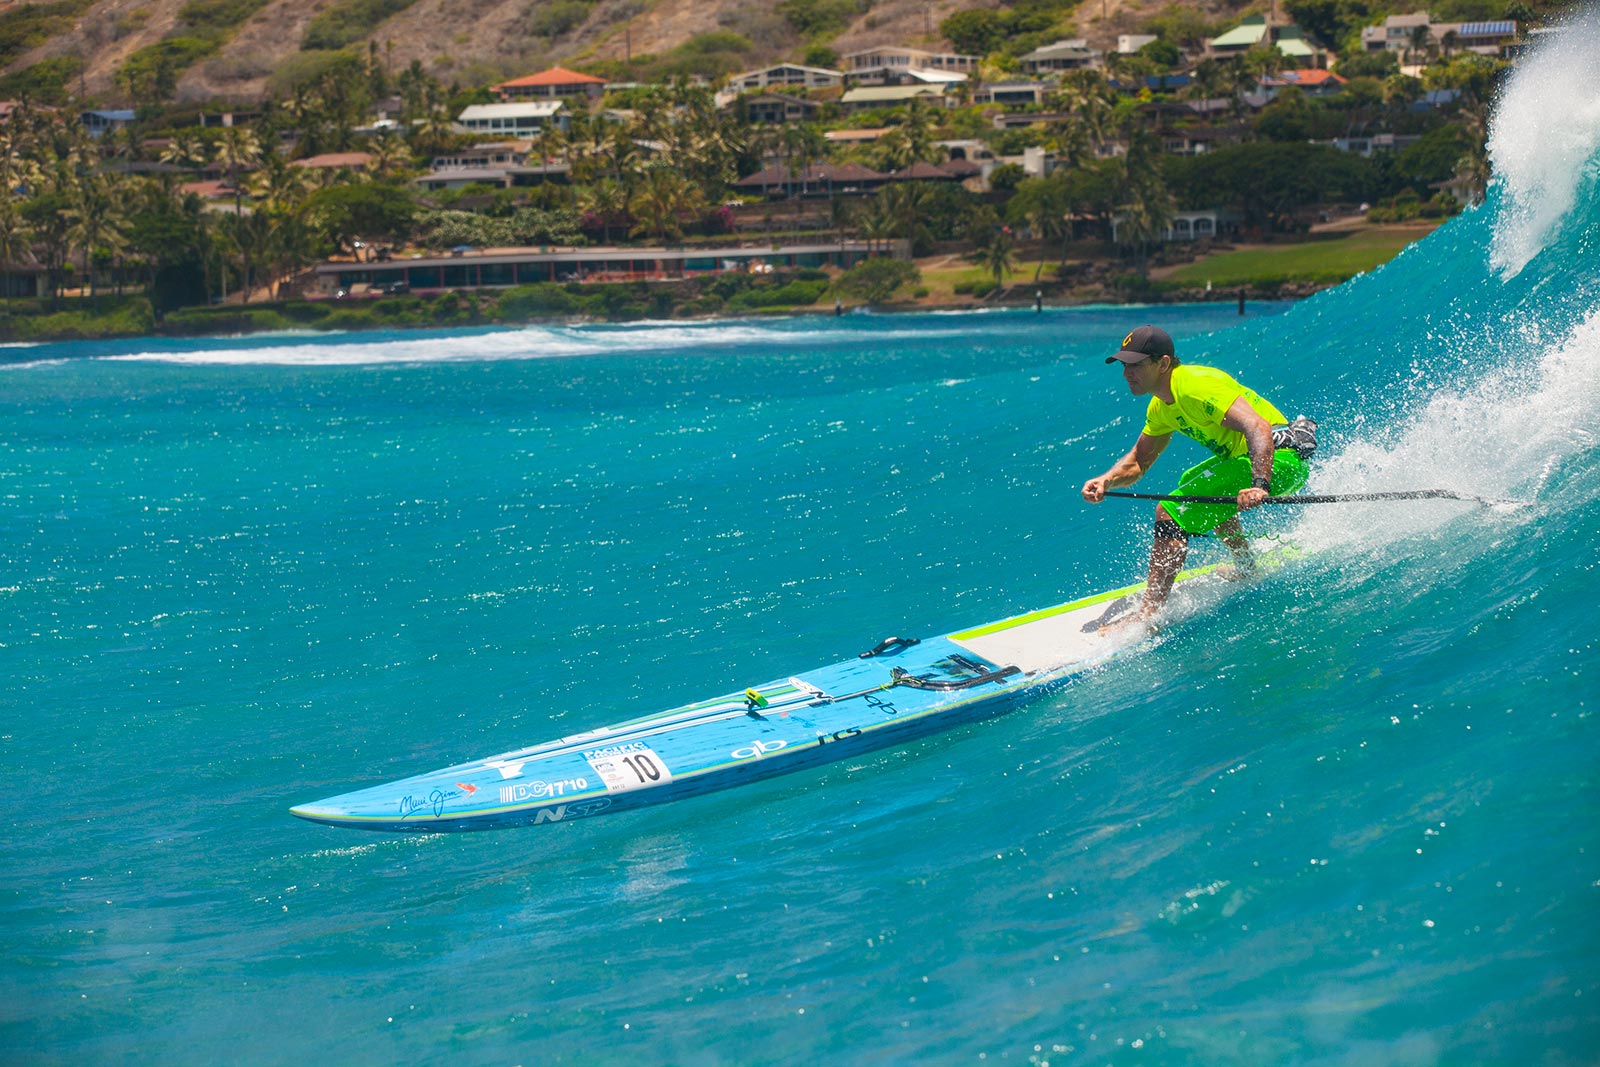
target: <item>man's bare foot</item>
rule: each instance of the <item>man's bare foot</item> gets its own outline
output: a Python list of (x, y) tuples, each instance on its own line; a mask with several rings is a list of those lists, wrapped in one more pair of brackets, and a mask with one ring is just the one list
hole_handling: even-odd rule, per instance
[(1214, 571), (1215, 575), (1227, 581), (1234, 582), (1249, 580), (1256, 575), (1255, 564), (1243, 565), (1236, 562), (1219, 564)]
[(1120, 636), (1137, 632), (1142, 629), (1146, 634), (1153, 634), (1158, 630), (1154, 619), (1155, 611), (1147, 613), (1141, 610), (1131, 612), (1100, 627), (1098, 632), (1101, 637)]

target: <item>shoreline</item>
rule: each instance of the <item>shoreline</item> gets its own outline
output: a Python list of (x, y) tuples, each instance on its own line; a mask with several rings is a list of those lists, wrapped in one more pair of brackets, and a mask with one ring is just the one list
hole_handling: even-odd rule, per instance
[[(129, 354), (128, 349), (143, 342), (153, 343), (147, 354), (158, 357), (164, 352), (179, 354), (193, 349), (181, 342), (217, 342), (220, 346), (250, 341), (318, 344), (360, 339), (363, 334), (389, 333), (382, 343), (403, 341), (408, 335), (419, 338), (501, 333), (536, 327), (632, 327), (653, 328), (741, 323), (752, 324), (790, 320), (816, 320), (815, 328), (825, 329), (824, 319), (875, 317), (886, 319), (920, 314), (943, 315), (1017, 314), (1167, 307), (1204, 307), (1228, 304), (1232, 301), (1089, 301), (1045, 303), (1037, 309), (1032, 302), (949, 304), (896, 303), (879, 305), (858, 304), (846, 307), (840, 316), (831, 309), (815, 308), (661, 318), (609, 319), (586, 317), (547, 318), (522, 322), (496, 322), (370, 326), (362, 329), (319, 329), (306, 326), (217, 333), (152, 333), (94, 337), (76, 337), (0, 342), (0, 369), (14, 369), (30, 365)], [(1281, 306), (1298, 300), (1282, 297), (1247, 300), (1247, 304)], [(51, 346), (86, 346), (84, 351), (39, 352)], [(1261, 312), (1247, 310), (1242, 319)]]
[[(918, 294), (885, 302), (828, 302), (834, 277), (817, 270), (793, 270), (757, 277), (729, 273), (663, 281), (547, 282), (509, 288), (428, 290), (339, 300), (299, 298), (177, 308), (157, 317), (146, 293), (67, 297), (48, 305), (33, 299), (0, 304), (0, 344), (10, 346), (140, 339), (228, 338), (287, 332), (324, 334), (488, 327), (559, 326), (647, 321), (704, 322), (790, 316), (831, 316), (864, 309), (879, 314), (1146, 305), (1250, 303), (1301, 300), (1372, 270), (1433, 231), (1434, 225), (1375, 225), (1342, 218), (1314, 228), (1308, 240), (1222, 246), (1188, 258), (1154, 263), (1144, 272), (1115, 273), (1125, 263), (1101, 258), (1073, 261), (1086, 268), (1080, 277), (1026, 277), (1039, 264), (1026, 260), (1007, 284), (962, 297), (976, 270), (961, 253), (945, 252), (915, 261), (924, 277), (905, 286)], [(1393, 250), (1369, 263), (1333, 262), (1344, 238), (1357, 233), (1388, 240)], [(825, 288), (807, 291), (811, 303), (764, 303), (784, 290), (827, 282)], [(1220, 281), (1212, 285), (1207, 267), (1214, 265)]]
[[(1009, 292), (997, 299), (959, 301), (919, 300), (844, 303), (838, 306), (804, 305), (764, 308), (751, 307), (677, 315), (552, 314), (511, 317), (492, 313), (425, 321), (410, 318), (366, 316), (357, 321), (339, 315), (336, 322), (299, 321), (306, 309), (324, 306), (328, 301), (279, 301), (199, 310), (199, 314), (175, 316), (175, 329), (153, 319), (128, 322), (128, 329), (107, 321), (104, 329), (82, 330), (81, 323), (95, 323), (82, 309), (61, 309), (41, 314), (39, 318), (81, 317), (80, 323), (19, 337), (6, 332), (0, 349), (27, 350), (43, 345), (147, 340), (224, 339), (281, 334), (308, 336), (463, 329), (510, 329), (535, 326), (620, 325), (630, 323), (702, 323), (794, 318), (832, 318), (864, 313), (882, 315), (1000, 311), (1037, 311), (1081, 308), (1248, 303), (1298, 301), (1340, 283), (1308, 284), (1211, 291), (1192, 289), (1153, 291), (1119, 299), (1103, 294), (1027, 297)], [(485, 290), (440, 293), (446, 298), (470, 294), (481, 305)], [(611, 283), (590, 284), (592, 290)]]

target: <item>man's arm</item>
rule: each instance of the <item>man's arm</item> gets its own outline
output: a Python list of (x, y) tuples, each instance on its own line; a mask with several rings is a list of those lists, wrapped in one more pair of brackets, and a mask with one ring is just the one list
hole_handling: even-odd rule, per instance
[(1091, 503), (1098, 503), (1104, 500), (1107, 489), (1133, 484), (1146, 474), (1170, 441), (1171, 433), (1155, 436), (1141, 433), (1133, 448), (1104, 474), (1085, 483), (1082, 490), (1083, 499)]
[(1254, 485), (1239, 492), (1236, 503), (1240, 510), (1248, 510), (1261, 504), (1268, 497), (1268, 489), (1256, 487), (1268, 484), (1271, 478), (1274, 450), (1270, 425), (1241, 395), (1232, 402), (1222, 421), (1224, 426), (1242, 433), (1247, 443)]

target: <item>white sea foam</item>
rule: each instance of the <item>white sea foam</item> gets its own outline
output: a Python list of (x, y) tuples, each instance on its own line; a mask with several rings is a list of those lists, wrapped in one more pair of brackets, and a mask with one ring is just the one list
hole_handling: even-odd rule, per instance
[[(1466, 389), (1438, 391), (1414, 416), (1386, 433), (1360, 440), (1333, 456), (1319, 457), (1309, 492), (1362, 493), (1438, 488), (1476, 497), (1545, 501), (1566, 465), (1578, 462), (1589, 467), (1600, 443), (1590, 415), (1600, 400), (1600, 311), (1595, 311), (1553, 345), (1529, 336), (1525, 355), (1481, 376)], [(1480, 505), (1442, 500), (1351, 504), (1309, 509), (1296, 530), (1296, 541), (1321, 549), (1352, 541), (1393, 540), (1425, 532), (1445, 517)], [(1527, 517), (1537, 513), (1526, 509), (1509, 514)]]
[(1600, 139), (1600, 6), (1591, 6), (1571, 17), (1550, 39), (1536, 46), (1511, 75), (1495, 107), (1488, 144), (1496, 182), (1501, 186), (1503, 209), (1495, 231), (1491, 255), (1492, 265), (1507, 277), (1515, 275), (1548, 245), (1572, 212), (1583, 183), (1595, 181)]
[(749, 346), (814, 347), (857, 342), (876, 346), (904, 338), (932, 339), (965, 336), (968, 331), (957, 326), (943, 331), (886, 329), (865, 335), (860, 330), (797, 328), (794, 322), (723, 321), (698, 323), (637, 323), (625, 326), (609, 325), (530, 328), (444, 336), (407, 336), (363, 339), (361, 334), (286, 338), (284, 344), (243, 343), (196, 350), (143, 352), (103, 357), (110, 360), (143, 361), (201, 365), (249, 365), (336, 366), (544, 359), (594, 355), (664, 352)]

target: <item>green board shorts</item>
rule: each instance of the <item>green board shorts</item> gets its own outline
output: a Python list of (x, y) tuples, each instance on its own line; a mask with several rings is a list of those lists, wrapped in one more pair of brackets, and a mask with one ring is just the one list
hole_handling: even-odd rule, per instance
[[(1214, 457), (1192, 467), (1184, 473), (1172, 495), (1185, 496), (1237, 496), (1238, 492), (1251, 485), (1253, 473), (1249, 455), (1229, 458)], [(1168, 501), (1163, 505), (1167, 513), (1180, 528), (1191, 535), (1208, 533), (1239, 513), (1234, 504), (1196, 503), (1177, 503)], [(1306, 464), (1293, 449), (1275, 450), (1268, 495), (1277, 496), (1295, 492), (1306, 483), (1309, 473)]]

